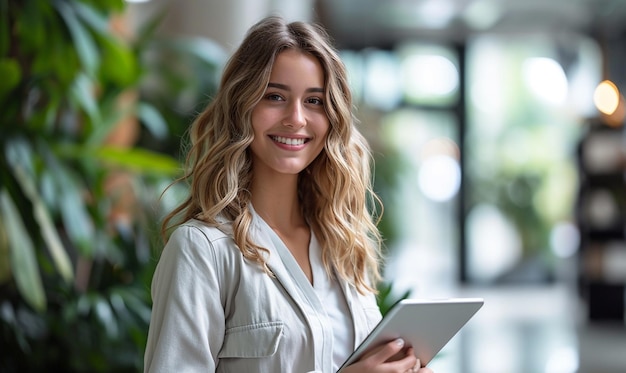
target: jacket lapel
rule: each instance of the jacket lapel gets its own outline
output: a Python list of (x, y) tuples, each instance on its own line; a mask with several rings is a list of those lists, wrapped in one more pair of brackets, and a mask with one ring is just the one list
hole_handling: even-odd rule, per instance
[(269, 256), (267, 259), (267, 264), (278, 282), (280, 283), (287, 293), (298, 306), (305, 316), (306, 314), (302, 308), (303, 301), (302, 295), (288, 270), (276, 249), (277, 244), (278, 245), (283, 243), (274, 241), (269, 230), (270, 229), (253, 210), (253, 216), (254, 218), (250, 233), (255, 243), (270, 250)]

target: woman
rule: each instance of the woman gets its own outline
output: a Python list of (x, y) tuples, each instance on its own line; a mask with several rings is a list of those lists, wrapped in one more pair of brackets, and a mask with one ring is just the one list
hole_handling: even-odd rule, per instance
[[(368, 207), (375, 201), (370, 178), (370, 154), (364, 138), (355, 130), (351, 98), (344, 67), (322, 28), (301, 22), (287, 23), (277, 17), (268, 17), (253, 26), (226, 66), (217, 95), (192, 125), (190, 132), (191, 143), (184, 180), (190, 183), (190, 196), (163, 221), (163, 233), (175, 226), (162, 254), (152, 282), (153, 310), (145, 358), (145, 372), (335, 372), (381, 318), (375, 299), (373, 283), (379, 279), (378, 268), (380, 237)], [(423, 372), (412, 350), (399, 339), (377, 348), (341, 372)]]

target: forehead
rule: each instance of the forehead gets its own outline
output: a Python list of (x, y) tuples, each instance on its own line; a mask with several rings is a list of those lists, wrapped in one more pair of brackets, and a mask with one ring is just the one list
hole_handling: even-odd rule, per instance
[(271, 70), (270, 81), (278, 80), (290, 80), (294, 81), (303, 80), (311, 83), (315, 82), (317, 86), (322, 87), (324, 82), (324, 70), (318, 58), (309, 53), (303, 52), (299, 50), (289, 49), (278, 53)]

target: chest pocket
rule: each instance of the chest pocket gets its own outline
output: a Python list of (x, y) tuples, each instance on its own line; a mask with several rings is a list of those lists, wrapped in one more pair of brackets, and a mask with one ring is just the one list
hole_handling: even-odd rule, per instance
[(218, 358), (254, 358), (267, 357), (276, 353), (283, 333), (283, 322), (276, 321), (242, 326), (233, 327), (226, 330), (222, 348), (218, 355)]

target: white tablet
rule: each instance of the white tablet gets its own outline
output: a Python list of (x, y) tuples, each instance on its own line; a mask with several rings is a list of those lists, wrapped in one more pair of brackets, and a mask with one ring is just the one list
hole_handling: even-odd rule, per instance
[(362, 354), (371, 348), (399, 338), (404, 338), (406, 347), (412, 346), (422, 365), (427, 365), (434, 357), (448, 342), (473, 316), (482, 306), (485, 301), (481, 298), (452, 298), (439, 300), (417, 299), (404, 299), (398, 302), (389, 310), (381, 321), (345, 362), (339, 370), (359, 360)]

